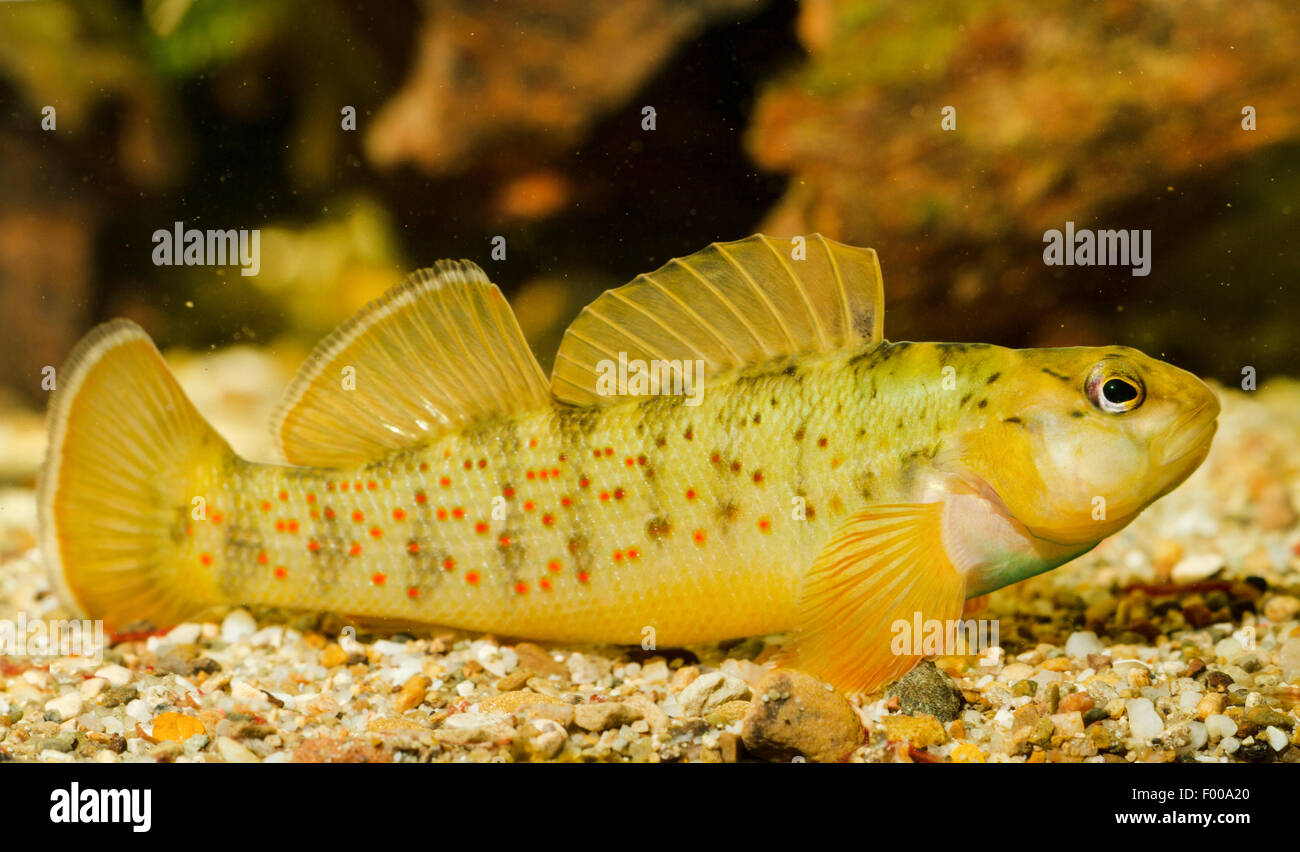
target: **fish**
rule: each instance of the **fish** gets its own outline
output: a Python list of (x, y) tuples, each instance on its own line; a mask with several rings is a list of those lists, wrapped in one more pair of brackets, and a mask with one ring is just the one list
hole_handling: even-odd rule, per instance
[[(440, 261), (366, 306), (316, 347), (287, 391), (272, 424), (282, 464), (253, 463), (239, 457), (194, 408), (144, 330), (120, 318), (93, 329), (73, 350), (49, 405), (49, 451), (38, 482), (39, 540), (52, 585), (68, 609), (110, 625), (168, 625), (240, 604), (328, 612), (555, 642), (671, 646), (786, 633), (781, 661), (857, 696), (906, 674), (926, 653), (894, 644), (898, 624), (958, 620), (966, 601), (1065, 564), (1090, 550), (1186, 479), (1207, 457), (1220, 406), (1211, 388), (1191, 373), (1124, 346), (1013, 349), (981, 343), (888, 342), (883, 336), (883, 279), (877, 253), (816, 235), (781, 240), (758, 234), (678, 258), (594, 299), (566, 329), (548, 382), (499, 288), (471, 261)], [(648, 382), (639, 365), (660, 365), (661, 382)]]

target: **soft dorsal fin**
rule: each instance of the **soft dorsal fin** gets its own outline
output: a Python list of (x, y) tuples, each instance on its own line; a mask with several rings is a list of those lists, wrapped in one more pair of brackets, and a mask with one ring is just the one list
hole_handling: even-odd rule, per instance
[(653, 273), (641, 275), (628, 284), (605, 293), (587, 306), (566, 332), (555, 361), (550, 389), (559, 400), (577, 404), (609, 404), (619, 397), (596, 392), (600, 361), (618, 362), (619, 352), (631, 360), (656, 361), (703, 360), (705, 377), (750, 364), (806, 352), (832, 350), (882, 339), (883, 284), (875, 250), (848, 246), (814, 234), (801, 243), (758, 235), (730, 243), (715, 243), (694, 254), (670, 261)]
[(415, 271), (405, 282), (362, 309), (317, 346), (289, 388), (273, 420), (274, 433), (286, 459), (293, 464), (336, 467), (372, 461), (392, 451), (420, 445), (445, 432), (494, 415), (540, 407), (550, 400), (545, 378), (501, 292), (472, 261), (441, 261), (432, 268)]

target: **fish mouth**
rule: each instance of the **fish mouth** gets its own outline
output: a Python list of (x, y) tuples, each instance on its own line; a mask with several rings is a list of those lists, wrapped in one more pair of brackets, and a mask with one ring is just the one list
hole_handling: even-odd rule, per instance
[(1172, 438), (1165, 452), (1161, 467), (1166, 468), (1180, 464), (1191, 456), (1198, 454), (1203, 459), (1217, 430), (1217, 418), (1220, 408), (1217, 398), (1211, 393), (1205, 402), (1181, 418), (1170, 431)]

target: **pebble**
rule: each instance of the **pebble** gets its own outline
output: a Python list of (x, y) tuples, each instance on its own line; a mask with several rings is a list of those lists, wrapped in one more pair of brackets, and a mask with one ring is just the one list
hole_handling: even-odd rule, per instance
[(1145, 740), (1153, 739), (1161, 736), (1165, 728), (1163, 719), (1155, 709), (1150, 699), (1143, 698), (1125, 700), (1126, 711), (1129, 721), (1130, 732), (1134, 737)]
[(485, 641), (476, 651), (476, 660), (489, 672), (498, 677), (503, 677), (515, 669), (518, 663), (518, 655), (513, 648), (506, 646), (498, 646)]
[(742, 739), (747, 752), (761, 758), (784, 762), (799, 757), (818, 762), (836, 762), (846, 758), (863, 743), (864, 735), (863, 726), (853, 706), (839, 693), (829, 689), (822, 681), (796, 670), (782, 669), (768, 673), (755, 688), (751, 710), (743, 722)]
[(1213, 739), (1224, 739), (1235, 735), (1238, 727), (1235, 721), (1226, 715), (1216, 713), (1208, 716), (1204, 722), (1208, 735)]
[(45, 703), (44, 707), (45, 711), (54, 711), (60, 714), (60, 720), (72, 719), (80, 713), (84, 705), (84, 701), (79, 692), (71, 692)]
[(1065, 652), (1068, 656), (1078, 659), (1085, 659), (1091, 654), (1100, 654), (1105, 648), (1104, 644), (1100, 641), (1096, 634), (1091, 631), (1076, 631), (1069, 636), (1065, 645)]
[(956, 720), (964, 704), (964, 698), (950, 676), (935, 666), (933, 662), (926, 660), (917, 665), (886, 690), (886, 696), (898, 696), (900, 711), (910, 715), (926, 714), (946, 723)]
[(1300, 598), (1290, 595), (1279, 595), (1272, 598), (1265, 604), (1264, 611), (1265, 617), (1274, 622), (1284, 622), (1295, 618), (1300, 612)]
[(507, 718), (501, 716), (472, 711), (450, 715), (443, 723), (441, 727), (434, 731), (435, 737), (444, 744), (463, 745), (477, 743), (500, 743), (512, 740), (516, 732), (514, 727)]
[(204, 733), (204, 726), (198, 719), (190, 715), (173, 712), (165, 712), (156, 717), (153, 724), (153, 738), (160, 741), (170, 741), (178, 743), (184, 743), (193, 736)]
[(257, 763), (261, 761), (255, 753), (237, 741), (227, 736), (222, 736), (217, 739), (215, 746), (216, 751), (223, 761), (230, 763)]
[(728, 702), (738, 700), (748, 700), (752, 694), (749, 686), (743, 680), (718, 672), (701, 675), (690, 683), (678, 696), (678, 702), (687, 715), (694, 716), (704, 715), (708, 711)]
[(167, 644), (174, 645), (179, 645), (192, 644), (198, 641), (202, 634), (202, 625), (195, 623), (182, 623), (173, 628), (166, 636)]
[(519, 746), (516, 751), (528, 759), (537, 760), (548, 760), (554, 758), (562, 748), (567, 739), (567, 732), (562, 725), (551, 719), (540, 718), (529, 721), (519, 730), (516, 742)]
[(642, 718), (642, 711), (623, 702), (601, 702), (576, 705), (574, 709), (574, 723), (580, 728), (597, 733), (622, 726)]
[(1170, 575), (1175, 583), (1193, 583), (1205, 580), (1217, 573), (1224, 567), (1225, 563), (1224, 557), (1218, 554), (1199, 554), (1185, 557), (1174, 566)]
[(541, 704), (548, 704), (556, 706), (568, 707), (567, 703), (559, 699), (543, 695), (527, 690), (516, 690), (502, 693), (486, 698), (479, 702), (479, 711), (484, 713), (511, 714), (516, 712), (523, 708)]
[(1265, 735), (1269, 743), (1275, 751), (1280, 752), (1286, 748), (1289, 743), (1289, 739), (1285, 732), (1274, 726), (1268, 726), (1265, 731)]
[(257, 630), (256, 622), (246, 610), (240, 609), (234, 609), (228, 613), (222, 621), (220, 637), (223, 642), (230, 644), (241, 642), (251, 637)]
[(1209, 716), (1222, 713), (1227, 704), (1227, 696), (1223, 693), (1214, 692), (1206, 694), (1200, 698), (1196, 707), (1196, 714), (1199, 719), (1203, 721), (1207, 720)]
[(121, 687), (129, 683), (132, 678), (132, 674), (131, 670), (123, 666), (114, 664), (102, 667), (94, 673), (96, 677), (103, 678), (113, 687)]
[(80, 687), (79, 691), (82, 697), (87, 700), (95, 698), (108, 687), (109, 683), (107, 679), (100, 677), (92, 677), (83, 682)]
[(1300, 682), (1300, 637), (1293, 637), (1285, 640), (1278, 651), (1278, 664), (1282, 670), (1284, 678), (1288, 681), (1293, 683)]
[(1239, 740), (1234, 737), (1230, 736), (1222, 739), (1220, 745), (1226, 754), (1233, 754), (1240, 748), (1241, 744)]
[(394, 709), (400, 714), (419, 706), (424, 700), (428, 689), (431, 683), (431, 679), (423, 674), (415, 674), (406, 680), (394, 702)]

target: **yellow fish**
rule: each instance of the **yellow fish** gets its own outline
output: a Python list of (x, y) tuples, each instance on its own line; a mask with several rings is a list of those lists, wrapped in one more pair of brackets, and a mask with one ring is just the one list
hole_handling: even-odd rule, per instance
[(893, 646), (896, 624), (959, 619), (963, 601), (1063, 564), (1092, 548), (1190, 475), (1207, 454), (1220, 408), (1212, 391), (1193, 375), (1125, 347), (1014, 350), (984, 344), (890, 343), (882, 339), (882, 281), (876, 253), (819, 237), (783, 241), (760, 236), (711, 246), (598, 297), (567, 330), (548, 385), (500, 291), (473, 262), (440, 262), (360, 311), (318, 346), (290, 388), (273, 425), (287, 465), (253, 464), (238, 457), (193, 408), (143, 330), (122, 319), (99, 326), (75, 348), (51, 403), (49, 453), (38, 488), (42, 547), (55, 587), (77, 613), (118, 626), (143, 619), (162, 626), (226, 605), (255, 604), (340, 612), (547, 640), (672, 645), (791, 630), (789, 661), (852, 694), (872, 690), (909, 670), (921, 654)]

